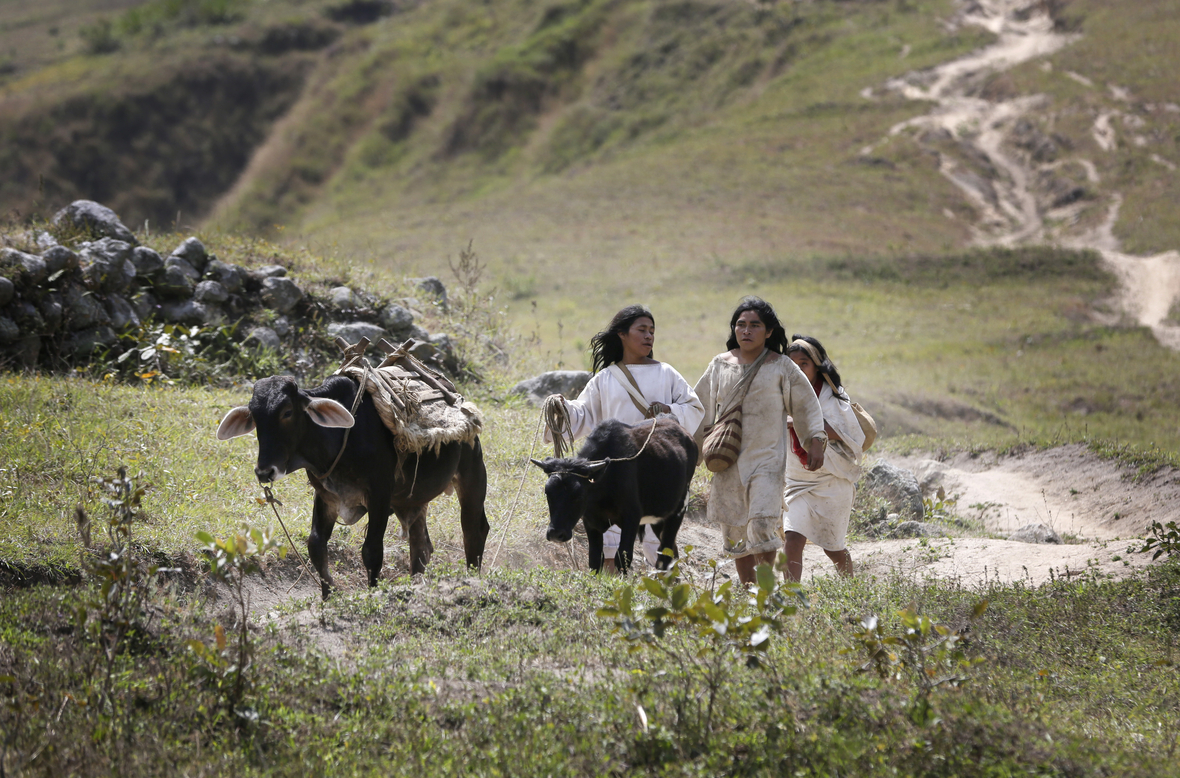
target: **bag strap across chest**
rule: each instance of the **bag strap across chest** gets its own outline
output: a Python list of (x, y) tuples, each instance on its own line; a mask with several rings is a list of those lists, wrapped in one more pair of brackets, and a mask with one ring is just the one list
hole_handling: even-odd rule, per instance
[[(730, 390), (727, 394), (724, 402), (718, 404), (717, 420), (743, 402), (744, 398), (758, 371), (764, 362), (771, 350), (765, 349), (749, 366), (745, 368), (740, 379)], [(725, 408), (724, 413), (719, 409)]]
[(645, 419), (651, 417), (650, 407), (651, 403), (647, 401), (630, 371), (621, 363), (612, 363), (608, 369), (616, 379), (627, 391), (632, 402)]

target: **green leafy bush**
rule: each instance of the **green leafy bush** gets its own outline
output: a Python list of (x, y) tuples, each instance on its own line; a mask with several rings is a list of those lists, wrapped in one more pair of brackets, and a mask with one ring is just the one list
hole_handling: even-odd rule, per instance
[[(631, 652), (648, 652), (666, 658), (671, 680), (668, 691), (676, 711), (676, 726), (688, 746), (707, 747), (713, 729), (719, 694), (737, 669), (737, 660), (749, 668), (771, 667), (768, 652), (775, 635), (783, 636), (786, 620), (808, 604), (805, 591), (799, 584), (779, 581), (772, 566), (763, 564), (756, 569), (757, 583), (748, 589), (730, 579), (716, 586), (718, 566), (715, 559), (708, 563), (713, 575), (707, 588), (682, 579), (681, 560), (675, 560), (667, 570), (639, 578), (639, 587), (656, 602), (648, 608), (639, 603), (633, 585), (623, 584), (596, 613), (611, 625), (611, 632), (627, 643)], [(646, 713), (640, 709), (646, 729)], [(780, 554), (780, 566), (786, 558)]]
[(242, 533), (224, 539), (216, 538), (204, 531), (195, 534), (207, 555), (210, 573), (230, 589), (236, 609), (237, 628), (232, 643), (220, 623), (214, 627), (213, 642), (209, 644), (197, 639), (189, 640), (187, 645), (199, 662), (200, 671), (210, 685), (219, 693), (227, 709), (240, 722), (255, 722), (259, 718), (256, 710), (240, 705), (251, 685), (251, 673), (255, 652), (249, 633), (249, 605), (246, 589), (246, 579), (261, 570), (260, 560), (269, 552), (277, 549), (280, 558), (284, 558), (288, 550), (268, 530), (246, 527)]
[(150, 322), (130, 329), (123, 334), (121, 344), (98, 358), (98, 368), (104, 375), (117, 377), (126, 381), (140, 381), (146, 384), (159, 383), (208, 383), (230, 385), (241, 377), (251, 377), (278, 372), (284, 367), (275, 352), (247, 347), (234, 339), (238, 325), (214, 326), (195, 326)]
[(1171, 560), (1180, 560), (1180, 525), (1175, 521), (1170, 521), (1165, 524), (1158, 521), (1153, 521), (1149, 528), (1148, 536), (1141, 547), (1136, 550), (1140, 553), (1144, 553), (1155, 550), (1152, 559), (1156, 560), (1165, 555)]
[[(940, 722), (929, 700), (934, 690), (944, 685), (957, 686), (967, 681), (965, 672), (983, 660), (979, 658), (969, 658), (965, 652), (964, 628), (952, 629), (908, 608), (898, 612), (901, 630), (889, 634), (876, 614), (867, 616), (860, 621), (860, 630), (854, 634), (854, 641), (867, 658), (860, 670), (874, 670), (883, 678), (910, 681), (916, 689), (909, 712), (911, 720), (919, 726), (928, 726)], [(972, 618), (978, 618), (987, 610), (988, 600), (982, 600), (974, 608)], [(844, 649), (841, 653), (852, 653), (858, 649)]]

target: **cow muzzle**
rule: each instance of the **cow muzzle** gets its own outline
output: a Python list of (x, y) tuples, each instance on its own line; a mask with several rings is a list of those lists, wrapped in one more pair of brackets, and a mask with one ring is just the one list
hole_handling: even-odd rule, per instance
[(570, 541), (572, 538), (572, 530), (566, 529), (559, 529), (550, 525), (547, 532), (546, 539), (552, 542), (558, 542), (562, 543)]
[(271, 483), (276, 481), (283, 477), (284, 474), (277, 466), (271, 465), (266, 467), (256, 466), (255, 473), (257, 478), (260, 483)]

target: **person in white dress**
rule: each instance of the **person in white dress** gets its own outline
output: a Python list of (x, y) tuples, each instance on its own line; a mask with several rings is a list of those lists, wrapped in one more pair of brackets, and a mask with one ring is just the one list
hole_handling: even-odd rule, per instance
[[(603, 420), (616, 419), (628, 424), (636, 424), (660, 414), (671, 414), (690, 434), (697, 429), (704, 415), (704, 409), (691, 386), (673, 367), (652, 358), (655, 335), (654, 315), (643, 305), (631, 305), (618, 312), (607, 327), (591, 339), (592, 367), (593, 376), (576, 400), (566, 400), (559, 395), (565, 405), (574, 439), (585, 437)], [(621, 538), (621, 528), (613, 525), (604, 535), (604, 569), (608, 572), (616, 572), (615, 558)], [(642, 535), (642, 548), (645, 557), (653, 566), (658, 559), (659, 540), (646, 525)], [(546, 429), (545, 441), (552, 442), (551, 433)], [(632, 378), (635, 384), (628, 389)]]
[(819, 469), (824, 463), (826, 439), (821, 409), (807, 378), (791, 360), (782, 355), (788, 341), (772, 306), (758, 297), (745, 297), (732, 314), (727, 350), (714, 358), (694, 388), (706, 410), (705, 422), (697, 432), (698, 443), (703, 439), (708, 426), (728, 409), (730, 395), (761, 357), (762, 361), (741, 399), (742, 423), (740, 450), (735, 463), (712, 477), (706, 514), (710, 522), (721, 528), (725, 553), (733, 559), (742, 584), (755, 582), (757, 565), (774, 563), (781, 542), (779, 525), (782, 519), (785, 463), (790, 451), (788, 420), (792, 416), (806, 447), (810, 468)]
[(843, 386), (839, 373), (821, 344), (816, 338), (795, 334), (785, 353), (808, 378), (819, 400), (829, 444), (823, 466), (815, 471), (804, 467), (798, 437), (792, 428), (793, 453), (787, 456), (784, 518), (784, 550), (787, 560), (786, 576), (793, 581), (800, 581), (803, 567), (802, 558), (804, 547), (809, 540), (823, 548), (842, 576), (852, 577), (854, 570), (852, 558), (846, 547), (846, 538), (854, 496), (854, 486), (859, 477), (865, 435), (851, 407), (851, 401)]

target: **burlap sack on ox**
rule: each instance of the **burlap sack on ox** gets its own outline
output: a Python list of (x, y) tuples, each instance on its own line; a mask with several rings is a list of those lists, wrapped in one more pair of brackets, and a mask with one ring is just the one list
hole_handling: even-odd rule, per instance
[(405, 345), (395, 347), (382, 339), (380, 345), (390, 354), (378, 367), (371, 367), (361, 353), (352, 355), (336, 373), (356, 380), (371, 396), (384, 424), (393, 434), (398, 451), (419, 454), (427, 450), (437, 452), (442, 445), (452, 442), (472, 443), (482, 432), (483, 418), (477, 406), (463, 399), (447, 379), (431, 370), (410, 354)]

